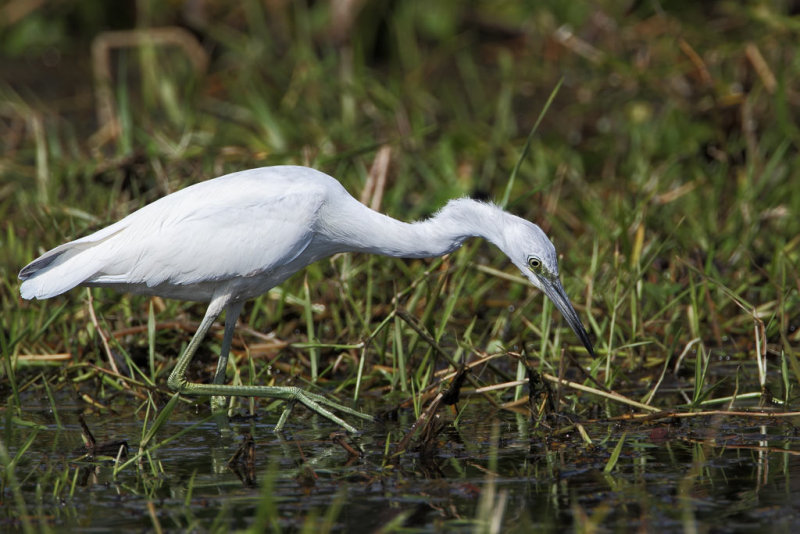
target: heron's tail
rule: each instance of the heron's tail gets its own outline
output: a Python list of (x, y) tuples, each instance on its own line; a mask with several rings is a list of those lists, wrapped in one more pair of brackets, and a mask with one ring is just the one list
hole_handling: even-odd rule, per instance
[(19, 289), (23, 299), (45, 299), (58, 295), (92, 279), (104, 266), (104, 262), (99, 260), (103, 257), (100, 246), (125, 228), (125, 219), (90, 235), (61, 245), (47, 252), (23, 268), (18, 275), (23, 282)]
[(98, 268), (97, 263), (92, 259), (94, 255), (91, 250), (93, 243), (81, 243), (71, 242), (60, 246), (44, 254), (23, 268), (19, 273), (19, 277), (23, 282), (20, 287), (20, 293), (23, 299), (46, 299), (63, 293), (79, 285), (96, 274)]

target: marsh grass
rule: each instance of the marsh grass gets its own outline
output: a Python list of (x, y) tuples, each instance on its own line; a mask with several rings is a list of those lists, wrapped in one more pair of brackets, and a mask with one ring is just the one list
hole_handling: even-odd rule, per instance
[[(751, 9), (730, 1), (655, 10), (651, 3), (539, 3), (366, 3), (352, 20), (323, 3), (289, 3), (281, 8), (250, 0), (231, 10), (220, 2), (205, 2), (206, 22), (190, 22), (171, 5), (141, 1), (127, 28), (193, 24), (202, 49), (133, 45), (116, 48), (106, 58), (111, 68), (107, 94), (92, 82), (89, 45), (113, 13), (99, 5), (94, 18), (71, 2), (36, 8), (12, 24), (0, 24), (5, 62), (0, 90), (0, 215), (2, 443), (4, 522), (27, 531), (76, 524), (79, 507), (53, 513), (54, 501), (79, 501), (84, 476), (64, 459), (77, 413), (127, 421), (133, 454), (100, 462), (114, 483), (146, 501), (147, 528), (332, 530), (352, 523), (353, 489), (330, 489), (355, 479), (410, 486), (434, 472), (414, 448), (397, 454), (414, 422), (449, 383), (457, 366), (474, 364), (456, 411), (438, 410), (451, 426), (429, 429), (433, 450), (459, 448), (443, 470), (461, 484), (457, 501), (438, 500), (421, 524), (412, 505), (371, 525), (389, 531), (424, 524), (491, 532), (532, 526), (619, 526), (627, 515), (578, 498), (552, 481), (580, 460), (538, 445), (555, 442), (583, 453), (616, 492), (638, 486), (626, 474), (647, 472), (642, 451), (655, 456), (643, 427), (604, 427), (597, 421), (644, 417), (652, 410), (700, 421), (750, 409), (797, 411), (800, 208), (797, 167), (797, 62), (792, 60), (795, 18), (775, 3)], [(489, 197), (545, 228), (560, 251), (563, 284), (594, 339), (598, 358), (592, 362), (554, 311), (488, 244), (474, 241), (446, 258), (413, 261), (343, 255), (321, 261), (244, 307), (228, 372), (229, 382), (302, 385), (387, 416), (379, 431), (365, 429), (366, 467), (355, 472), (306, 456), (305, 449), (329, 459), (318, 437), (275, 445), (265, 423), (247, 423), (264, 455), (256, 492), (208, 513), (177, 508), (207, 497), (215, 479), (195, 470), (187, 474), (183, 497), (160, 505), (170, 474), (164, 463), (179, 442), (202, 432), (210, 418), (204, 403), (182, 401), (165, 389), (166, 378), (202, 315), (204, 305), (121, 295), (102, 290), (74, 291), (46, 302), (22, 302), (16, 272), (39, 253), (115, 221), (150, 201), (195, 182), (244, 168), (283, 163), (309, 164), (338, 177), (355, 196), (374, 187), (377, 151), (388, 150), (390, 163), (380, 209), (405, 221), (429, 215), (454, 196)], [(678, 516), (671, 516), (645, 497), (636, 497), (655, 521), (676, 518), (687, 528), (703, 517), (690, 500), (708, 458), (725, 456), (707, 443), (685, 450), (693, 472), (680, 481)], [(320, 494), (329, 496), (292, 509), (278, 495), (297, 474), (280, 456), (329, 474)], [(545, 373), (562, 420), (528, 421), (526, 367)], [(197, 380), (211, 380), (222, 326), (212, 329), (190, 371)], [(232, 399), (231, 414), (276, 421), (282, 407), (277, 402)], [(52, 44), (30, 28), (62, 28), (64, 16), (77, 17), (80, 33), (57, 31)], [(476, 409), (504, 423), (473, 437)], [(29, 64), (51, 59), (59, 51), (53, 75), (33, 75)], [(780, 418), (760, 434), (792, 434), (791, 418)], [(319, 424), (298, 410), (296, 431)], [(501, 477), (534, 480), (522, 490)], [(469, 484), (480, 484), (480, 499), (471, 499)], [(520, 495), (546, 495), (541, 506)], [(34, 469), (34, 450), (49, 459)], [(778, 449), (798, 450), (789, 437)], [(715, 418), (711, 429), (729, 429)]]

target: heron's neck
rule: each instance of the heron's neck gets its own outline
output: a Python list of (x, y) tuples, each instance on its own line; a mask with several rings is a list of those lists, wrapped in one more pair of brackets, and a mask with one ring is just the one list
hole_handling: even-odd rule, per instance
[(452, 252), (460, 247), (465, 240), (471, 237), (483, 237), (497, 245), (502, 245), (502, 230), (505, 220), (509, 215), (497, 206), (468, 199), (459, 199), (451, 201), (434, 216), (426, 220), (410, 223), (405, 223), (361, 206), (363, 210), (348, 219), (347, 225), (339, 225), (338, 237), (341, 243), (346, 243), (348, 250), (371, 253), (395, 257), (420, 258), (439, 256)]

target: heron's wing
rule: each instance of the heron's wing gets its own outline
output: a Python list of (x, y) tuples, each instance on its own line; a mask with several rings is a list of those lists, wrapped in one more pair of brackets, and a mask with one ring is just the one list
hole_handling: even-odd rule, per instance
[[(189, 286), (208, 282), (212, 284), (241, 277), (264, 277), (277, 283), (291, 271), (287, 265), (305, 252), (314, 237), (316, 218), (330, 191), (330, 183), (315, 176), (284, 176), (269, 170), (244, 172), (191, 186), (148, 205), (104, 229), (51, 250), (35, 260), (19, 272), (23, 283), (20, 289), (23, 298), (50, 298), (81, 284), (115, 285), (119, 290), (127, 286)], [(186, 298), (195, 297), (190, 290), (181, 294)], [(277, 277), (275, 271), (282, 268)]]
[(268, 274), (292, 261), (305, 251), (314, 236), (314, 224), (322, 199), (320, 195), (290, 191), (282, 194), (261, 194), (257, 191), (221, 190), (225, 198), (203, 203), (198, 207), (190, 199), (164, 206), (156, 213), (144, 213), (124, 229), (103, 243), (100, 262), (104, 266), (85, 282), (115, 284), (144, 284), (151, 287), (161, 284), (187, 285), (228, 280), (235, 278)]

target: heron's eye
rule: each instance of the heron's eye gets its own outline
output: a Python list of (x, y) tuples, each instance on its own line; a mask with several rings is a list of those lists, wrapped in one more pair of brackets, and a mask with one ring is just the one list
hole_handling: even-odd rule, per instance
[(540, 259), (532, 256), (528, 258), (528, 265), (531, 270), (535, 272), (537, 272), (541, 269), (542, 265), (542, 263)]

